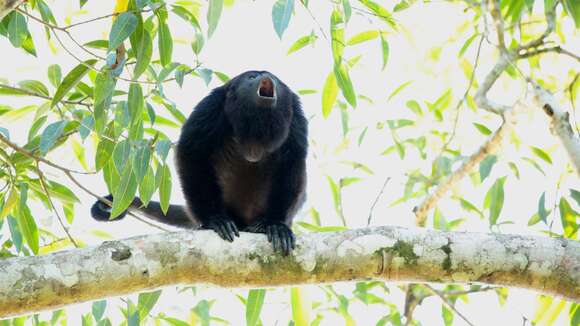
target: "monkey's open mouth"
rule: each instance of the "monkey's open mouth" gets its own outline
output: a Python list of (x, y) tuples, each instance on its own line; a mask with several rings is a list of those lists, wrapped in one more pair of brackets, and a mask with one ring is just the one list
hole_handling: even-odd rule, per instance
[(263, 77), (260, 81), (260, 82), (258, 90), (258, 94), (260, 97), (271, 98), (275, 98), (276, 95), (274, 82), (273, 81), (270, 77)]

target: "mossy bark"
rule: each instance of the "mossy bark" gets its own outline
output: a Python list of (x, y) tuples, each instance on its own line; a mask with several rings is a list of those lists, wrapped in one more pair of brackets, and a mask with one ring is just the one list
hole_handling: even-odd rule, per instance
[(580, 243), (570, 240), (527, 236), (472, 233), (446, 232), (390, 227), (379, 227), (332, 233), (307, 234), (298, 237), (296, 249), (287, 258), (274, 254), (264, 235), (244, 233), (231, 244), (223, 241), (213, 231), (189, 231), (143, 236), (123, 240), (106, 242), (97, 247), (70, 250), (42, 256), (0, 259), (0, 318), (62, 307), (68, 304), (125, 294), (178, 284), (210, 284), (223, 287), (264, 287), (370, 279), (393, 281), (462, 283), (481, 283), (526, 288), (580, 302)]

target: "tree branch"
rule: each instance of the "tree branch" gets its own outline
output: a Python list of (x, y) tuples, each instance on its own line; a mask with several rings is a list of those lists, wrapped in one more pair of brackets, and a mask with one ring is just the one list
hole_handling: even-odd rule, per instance
[(552, 94), (538, 84), (532, 81), (533, 87), (534, 99), (538, 107), (541, 107), (550, 119), (550, 129), (560, 140), (564, 147), (579, 177), (580, 175), (580, 136), (573, 131), (570, 121), (569, 113), (562, 109)]
[(331, 233), (315, 233), (298, 236), (296, 249), (287, 257), (275, 255), (264, 235), (244, 233), (232, 244), (223, 241), (213, 231), (188, 231), (142, 236), (116, 241), (105, 242), (97, 247), (70, 250), (42, 256), (8, 258), (0, 260), (0, 318), (58, 308), (70, 304), (178, 284), (211, 284), (223, 287), (264, 287), (374, 279), (390, 281), (480, 283), (526, 288), (580, 302), (580, 243), (571, 240), (531, 236), (433, 231), (392, 227), (378, 227)]
[(21, 4), (25, 2), (25, 0), (0, 0), (0, 20), (2, 19), (7, 15), (13, 10)]

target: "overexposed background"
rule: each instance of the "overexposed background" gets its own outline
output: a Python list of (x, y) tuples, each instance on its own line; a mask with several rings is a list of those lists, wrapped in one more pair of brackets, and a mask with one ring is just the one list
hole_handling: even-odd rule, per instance
[[(303, 107), (310, 120), (310, 152), (308, 164), (308, 201), (297, 220), (309, 221), (308, 211), (312, 206), (320, 212), (323, 225), (342, 225), (335, 212), (326, 176), (355, 175), (365, 177), (363, 181), (343, 190), (344, 213), (350, 228), (366, 226), (369, 210), (387, 177), (391, 179), (374, 210), (372, 225), (415, 226), (415, 220), (411, 210), (419, 202), (413, 201), (390, 207), (393, 202), (402, 196), (407, 173), (415, 169), (430, 172), (431, 162), (421, 160), (416, 150), (408, 150), (404, 163), (396, 154), (380, 155), (382, 151), (394, 143), (389, 133), (376, 126), (388, 119), (415, 118), (405, 106), (407, 100), (433, 101), (450, 87), (455, 101), (462, 97), (468, 82), (460, 67), (457, 51), (473, 31), (467, 23), (472, 18), (462, 5), (443, 2), (433, 2), (413, 7), (396, 14), (403, 32), (389, 34), (390, 56), (386, 69), (381, 72), (380, 39), (346, 48), (345, 57), (351, 58), (360, 54), (364, 57), (350, 73), (357, 93), (372, 99), (373, 103), (359, 99), (357, 109), (350, 111), (350, 125), (361, 130), (369, 126), (365, 142), (360, 147), (342, 138), (340, 111), (337, 107), (327, 120), (321, 116), (321, 93), (302, 96)], [(233, 7), (225, 7), (216, 31), (198, 58), (205, 67), (223, 72), (232, 77), (246, 70), (267, 70), (275, 74), (294, 90), (307, 89), (320, 90), (333, 65), (329, 41), (320, 36), (315, 44), (290, 55), (285, 54), (295, 40), (321, 28), (328, 34), (330, 1), (310, 1), (309, 7), (314, 19), (297, 1), (294, 15), (282, 39), (278, 38), (272, 26), (270, 2), (236, 1)], [(539, 110), (522, 114), (515, 132), (528, 144), (549, 149), (554, 163), (543, 175), (529, 167), (521, 167), (521, 180), (509, 179), (506, 184), (506, 199), (500, 221), (514, 221), (501, 227), (501, 233), (538, 234), (542, 226), (528, 227), (527, 220), (536, 212), (539, 195), (546, 190), (546, 203), (552, 203), (556, 194), (555, 184), (568, 161), (556, 139), (550, 134), (544, 114)], [(27, 79), (47, 81), (46, 70), (50, 64), (59, 63), (64, 74), (78, 64), (57, 43), (47, 44), (42, 26), (34, 22), (28, 22), (39, 56), (35, 58), (12, 46), (6, 38), (0, 38), (1, 57), (0, 76), (12, 83)], [(456, 308), (476, 324), (522, 325), (522, 318), (533, 319), (536, 306), (535, 293), (511, 288), (508, 302), (502, 306), (493, 292), (471, 295), (468, 304), (459, 301)], [(151, 314), (162, 312), (186, 319), (190, 308), (200, 300), (216, 300), (210, 313), (237, 325), (245, 323), (244, 307), (234, 294), (246, 295), (244, 290), (231, 290), (200, 286), (195, 296), (189, 290), (178, 294), (173, 287), (165, 290)], [(122, 238), (159, 231), (130, 218), (114, 223), (96, 223), (89, 216), (89, 208), (94, 199), (79, 189), (76, 193), (84, 204), (77, 209), (71, 233), (90, 244), (101, 243), (103, 231), (113, 238)], [(472, 120), (483, 123), (493, 130), (499, 126), (500, 118), (464, 109), (454, 143), (466, 156), (478, 149), (485, 139), (472, 125)], [(187, 115), (198, 101), (220, 82), (215, 76), (208, 87), (200, 78), (186, 77), (182, 89), (172, 82), (164, 87), (167, 97), (175, 101), (179, 110)], [(113, 12), (113, 2), (92, 0), (79, 12), (77, 1), (56, 1), (49, 3), (60, 25)], [(264, 325), (285, 325), (291, 317), (288, 289), (277, 289), (267, 293), (262, 315)], [(193, 29), (171, 14), (169, 23), (175, 41), (173, 60), (194, 66), (194, 56), (190, 46)], [(526, 85), (504, 77), (488, 95), (496, 101), (508, 104), (525, 95)], [(494, 177), (510, 174), (507, 165), (497, 164), (484, 185), (475, 190), (468, 178), (461, 183), (461, 196), (475, 203), (481, 203)], [(367, 305), (354, 300), (349, 311), (359, 325), (373, 324), (386, 313), (384, 305)], [(415, 318), (425, 325), (443, 325), (440, 298), (430, 297), (415, 311)], [(107, 39), (111, 21), (105, 20), (70, 30), (78, 40)], [(32, 114), (30, 118), (14, 122), (0, 118), (0, 124), (10, 130), (13, 142), (24, 143), (32, 121)], [(573, 62), (567, 58), (554, 58), (543, 63), (543, 71), (566, 77)], [(492, 67), (496, 55), (492, 46), (484, 43), (476, 76), (479, 81)], [(51, 214), (38, 204), (32, 213), (40, 224), (58, 234), (62, 232)], [(355, 12), (346, 31), (346, 40), (349, 32), (387, 27), (370, 24), (368, 18)], [(66, 166), (80, 166), (71, 151), (64, 147), (49, 154), (52, 160)], [(458, 229), (466, 231), (489, 232), (488, 221), (470, 217)], [(467, 216), (454, 202), (442, 200), (439, 207), (449, 220)], [(84, 184), (97, 193), (105, 194), (107, 190), (101, 175), (81, 177)], [(90, 312), (90, 302), (67, 308), (70, 324), (80, 323), (80, 314)], [(562, 30), (573, 38), (567, 42), (570, 52), (580, 53), (580, 40), (570, 21)], [(367, 164), (376, 173), (370, 178), (339, 161), (354, 160)], [(404, 293), (393, 284), (388, 284), (392, 293), (385, 298), (403, 311)], [(31, 104), (32, 98), (1, 97), (2, 102), (16, 107)], [(521, 155), (513, 145), (506, 142), (499, 154), (502, 160)], [(109, 300), (106, 315), (123, 318), (116, 306), (126, 307), (119, 299)], [(345, 322), (340, 315), (328, 311), (321, 325), (339, 325)], [(325, 302), (324, 293), (312, 285), (303, 288), (312, 298)], [(172, 202), (184, 202), (174, 172)], [(94, 140), (90, 136), (85, 142), (89, 166), (94, 155)], [(389, 101), (389, 94), (407, 80), (413, 83)], [(355, 283), (336, 284), (337, 291), (351, 294)], [(477, 47), (474, 43), (464, 56), (472, 65)], [(66, 45), (82, 58), (89, 58), (64, 37)], [(578, 179), (559, 185), (563, 189), (579, 186)], [(453, 113), (448, 113), (445, 129), (450, 131), (453, 124)], [(56, 172), (49, 175), (65, 184), (71, 184)], [(416, 121), (428, 133), (430, 121)], [(179, 130), (163, 130), (176, 140)], [(417, 136), (417, 128), (400, 133)], [(465, 325), (456, 315), (454, 325)], [(432, 53), (440, 47), (441, 54)]]

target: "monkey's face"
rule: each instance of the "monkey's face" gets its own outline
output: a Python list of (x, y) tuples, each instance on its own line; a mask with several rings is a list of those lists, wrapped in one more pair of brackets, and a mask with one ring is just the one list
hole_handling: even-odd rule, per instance
[(249, 162), (259, 162), (281, 146), (288, 134), (292, 116), (292, 96), (287, 86), (271, 73), (264, 71), (248, 71), (236, 77), (229, 82), (228, 93), (224, 109), (233, 130), (233, 137), (236, 147), (241, 155)]

